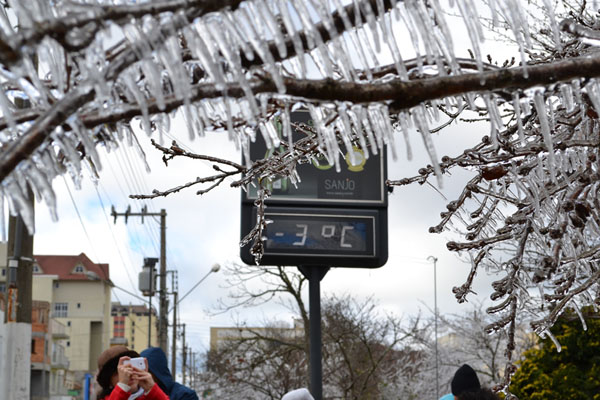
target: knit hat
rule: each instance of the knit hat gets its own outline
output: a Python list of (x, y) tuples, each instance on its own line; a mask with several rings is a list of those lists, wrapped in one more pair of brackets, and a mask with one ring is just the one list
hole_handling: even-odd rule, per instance
[(98, 372), (96, 380), (103, 388), (108, 388), (110, 385), (110, 380), (113, 374), (117, 372), (117, 368), (120, 357), (127, 356), (132, 358), (139, 357), (138, 353), (132, 350), (129, 350), (126, 346), (118, 345), (109, 348), (103, 352), (101, 354), (98, 359)]
[(475, 371), (468, 365), (464, 363), (456, 372), (452, 380), (451, 385), (451, 390), (453, 395), (458, 396), (464, 392), (469, 391), (477, 390), (481, 388), (480, 383), (477, 376)]

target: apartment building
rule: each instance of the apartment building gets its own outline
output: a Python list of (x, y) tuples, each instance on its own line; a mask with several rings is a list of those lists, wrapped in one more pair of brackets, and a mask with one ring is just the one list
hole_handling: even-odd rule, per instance
[(32, 332), (31, 355), (31, 400), (46, 399), (55, 400), (70, 399), (69, 390), (74, 390), (69, 383), (72, 379), (68, 371), (69, 362), (64, 353), (64, 344), (69, 338), (65, 330), (65, 326), (50, 317), (50, 303), (45, 301), (32, 301)]
[[(150, 346), (158, 347), (157, 324), (157, 313), (153, 306), (150, 314), (148, 305), (125, 305), (115, 302), (111, 306), (112, 329), (110, 345), (124, 345), (135, 351), (140, 352)], [(150, 335), (150, 343), (148, 340)]]
[(73, 379), (79, 387), (86, 373), (94, 374), (97, 367), (97, 357), (108, 346), (112, 327), (110, 312), (112, 282), (109, 277), (109, 264), (94, 263), (82, 252), (78, 255), (35, 255), (35, 263), (33, 269), (33, 300), (49, 302), (50, 316), (64, 326), (65, 334), (69, 337), (64, 342), (64, 355), (69, 361), (69, 369), (74, 373)]

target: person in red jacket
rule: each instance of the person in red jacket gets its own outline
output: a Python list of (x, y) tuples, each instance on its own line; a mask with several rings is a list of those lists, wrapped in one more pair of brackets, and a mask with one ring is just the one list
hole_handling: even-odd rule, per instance
[(168, 400), (169, 398), (154, 381), (148, 370), (147, 359), (145, 371), (134, 367), (130, 364), (124, 362), (131, 359), (130, 355), (136, 356), (137, 353), (130, 351), (124, 346), (116, 346), (117, 348), (111, 348), (102, 353), (98, 362), (99, 370), (97, 379), (103, 388), (102, 393), (99, 398), (106, 400)]

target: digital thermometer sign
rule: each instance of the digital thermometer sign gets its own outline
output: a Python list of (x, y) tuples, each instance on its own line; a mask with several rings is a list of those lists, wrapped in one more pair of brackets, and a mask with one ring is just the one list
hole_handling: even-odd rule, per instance
[(372, 257), (376, 254), (374, 246), (375, 240), (375, 216), (352, 215), (312, 214), (266, 213), (266, 218), (271, 221), (266, 228), (265, 254), (309, 255), (308, 254), (331, 256), (347, 255)]
[[(314, 207), (290, 207), (268, 206), (265, 212), (265, 218), (268, 222), (263, 234), (264, 254), (261, 260), (261, 265), (329, 265), (339, 267), (373, 268), (383, 265), (387, 259), (387, 244), (382, 238), (387, 237), (387, 210), (381, 209)], [(252, 207), (242, 207), (242, 231), (249, 231), (256, 220), (256, 210)], [(254, 261), (247, 246), (241, 252), (242, 260), (251, 265)]]
[[(386, 153), (384, 149), (376, 155), (357, 147), (347, 148), (341, 147), (345, 154), (337, 169), (322, 157), (317, 156), (299, 163), (295, 168), (302, 181), (296, 186), (285, 176), (274, 175), (264, 179), (262, 183), (272, 194), (265, 202), (265, 219), (269, 222), (262, 234), (264, 254), (260, 260), (260, 265), (345, 267), (376, 268), (385, 264), (388, 258), (387, 227)], [(242, 192), (241, 237), (245, 237), (256, 225), (257, 216), (254, 203), (257, 198), (258, 181)], [(285, 146), (268, 149), (261, 135), (257, 134), (256, 141), (250, 144), (249, 155), (252, 162), (267, 158), (277, 153), (283, 154), (287, 151)], [(291, 113), (292, 122), (312, 125), (310, 113), (299, 110)], [(241, 248), (240, 256), (245, 263), (254, 264), (255, 260), (250, 251), (252, 242)], [(293, 129), (293, 141), (306, 137), (306, 132), (297, 132)], [(280, 123), (275, 119), (274, 124), (284, 142), (288, 140), (282, 136)]]

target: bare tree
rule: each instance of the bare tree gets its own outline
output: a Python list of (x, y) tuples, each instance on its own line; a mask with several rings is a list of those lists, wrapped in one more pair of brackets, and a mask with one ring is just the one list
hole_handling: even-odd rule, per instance
[[(390, 186), (423, 183), (462, 167), (475, 172), (459, 197), (449, 203), (433, 233), (455, 226), (462, 239), (447, 244), (450, 251), (467, 252), (472, 260), (472, 270), (464, 284), (454, 289), (459, 302), (465, 300), (478, 269), (498, 270), (505, 276), (494, 284), (493, 305), (488, 312), (498, 315), (487, 331), (507, 329), (509, 357), (505, 375), (507, 385), (514, 368), (511, 361), (518, 312), (537, 316), (531, 327), (538, 333), (545, 334), (565, 308), (599, 302), (598, 236), (600, 229), (598, 190), (598, 133), (600, 54), (595, 46), (599, 38), (594, 2), (571, 0), (554, 1), (494, 0), (481, 4), (472, 0), (357, 0), (352, 2), (304, 0), (166, 0), (136, 3), (57, 1), (36, 0), (25, 3), (11, 0), (0, 4), (0, 111), (0, 182), (12, 213), (20, 213), (32, 230), (32, 211), (27, 200), (28, 188), (47, 202), (53, 215), (56, 201), (51, 184), (54, 177), (67, 173), (78, 184), (84, 170), (93, 176), (102, 165), (97, 146), (103, 145), (110, 149), (125, 141), (138, 148), (131, 121), (139, 121), (147, 134), (166, 129), (176, 111), (186, 122), (190, 139), (210, 131), (227, 131), (246, 156), (243, 163), (183, 150), (175, 141), (170, 147), (154, 143), (167, 164), (179, 156), (210, 161), (216, 173), (133, 198), (164, 196), (198, 184), (203, 194), (235, 175), (234, 188), (274, 177), (288, 177), (296, 183), (295, 165), (322, 154), (332, 165), (354, 145), (374, 154), (386, 144), (393, 150), (398, 131), (407, 139), (416, 130), (432, 160), (417, 176), (389, 181)], [(473, 114), (490, 121), (491, 130), (479, 144), (457, 155), (438, 158), (429, 133)], [(263, 160), (249, 160), (248, 145), (259, 133), (276, 148), (280, 141), (273, 124), (274, 117), (282, 117), (285, 136), (290, 137), (290, 111), (301, 105), (309, 109), (315, 127), (297, 126), (306, 136), (293, 143), (285, 142), (285, 149)], [(516, 43), (518, 63), (510, 60), (500, 66), (484, 58), (480, 45), (489, 28)], [(472, 58), (460, 58), (447, 13), (456, 14), (468, 32)], [(247, 238), (258, 261), (261, 257), (266, 189), (260, 191), (257, 224)], [(478, 18), (487, 12), (489, 20)], [(438, 128), (430, 125), (439, 118)]]
[[(485, 332), (485, 327), (493, 322), (493, 318), (487, 314), (482, 303), (475, 303), (463, 314), (439, 315), (440, 335), (441, 363), (443, 367), (445, 380), (448, 384), (457, 369), (465, 363), (469, 364), (477, 373), (482, 384), (488, 387), (493, 387), (504, 380), (504, 367), (506, 363), (506, 346), (508, 339), (506, 332), (502, 331), (492, 336)], [(526, 324), (520, 323), (517, 330), (514, 350), (516, 357), (521, 357), (525, 350), (532, 348), (536, 343), (535, 337), (526, 328)], [(431, 344), (432, 338), (429, 338)]]
[[(427, 356), (423, 349), (421, 337), (427, 325), (422, 323), (418, 317), (405, 322), (393, 315), (381, 313), (372, 297), (361, 302), (350, 295), (339, 297), (326, 297), (322, 303), (323, 359), (324, 396), (329, 399), (352, 399), (385, 398), (389, 395), (411, 398), (425, 395), (435, 388), (423, 384), (421, 367)], [(233, 386), (249, 397), (277, 399), (292, 389), (307, 386), (309, 350), (308, 343), (308, 319), (303, 319), (304, 305), (301, 295), (302, 283), (306, 280), (300, 273), (281, 268), (269, 268), (258, 274), (262, 279), (261, 285), (252, 287), (256, 279), (249, 280), (247, 273), (257, 274), (255, 267), (232, 265), (227, 268), (233, 290), (230, 302), (221, 304), (228, 309), (242, 305), (251, 307), (259, 302), (273, 299), (274, 294), (282, 302), (291, 308), (297, 316), (297, 325), (291, 328), (271, 322), (262, 327), (249, 327), (242, 324), (223, 333), (218, 349), (211, 349), (207, 357), (207, 372), (203, 377), (205, 384), (215, 388), (215, 395), (222, 397)]]

